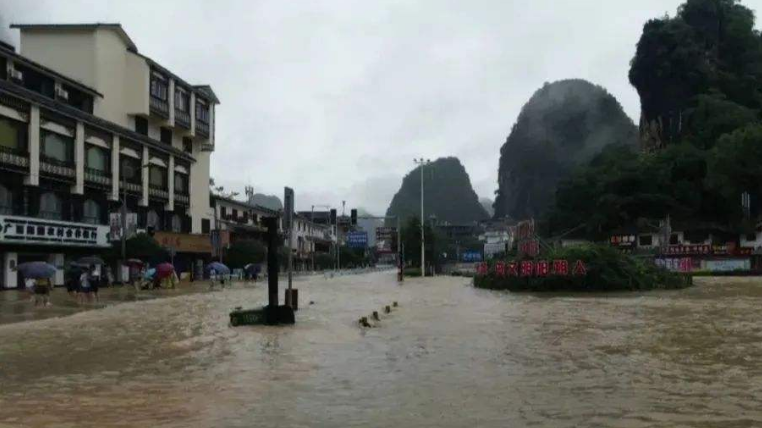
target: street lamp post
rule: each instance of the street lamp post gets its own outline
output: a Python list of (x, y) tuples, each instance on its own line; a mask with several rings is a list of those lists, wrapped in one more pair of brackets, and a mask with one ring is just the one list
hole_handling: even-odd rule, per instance
[(430, 160), (426, 160), (422, 158), (418, 159), (413, 159), (415, 164), (419, 165), (421, 174), (421, 206), (420, 204), (421, 212), (421, 272), (422, 278), (425, 278), (425, 239), (424, 232), (425, 228), (424, 211), (424, 166), (425, 166), (431, 163)]

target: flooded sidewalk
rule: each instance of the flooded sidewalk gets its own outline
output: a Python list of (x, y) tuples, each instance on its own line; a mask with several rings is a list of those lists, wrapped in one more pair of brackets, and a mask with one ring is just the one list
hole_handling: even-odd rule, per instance
[[(94, 300), (79, 304), (76, 293), (70, 295), (65, 288), (57, 287), (50, 294), (50, 306), (34, 306), (33, 295), (25, 290), (0, 290), (0, 325), (68, 316), (85, 311), (100, 309), (122, 303), (176, 297), (190, 294), (210, 292), (208, 280), (192, 282), (184, 281), (179, 283), (175, 289), (155, 289), (137, 290), (131, 285), (118, 285), (100, 288), (97, 302)], [(235, 280), (225, 288), (242, 288), (267, 287), (266, 281), (250, 282)], [(221, 290), (218, 283), (214, 290)]]

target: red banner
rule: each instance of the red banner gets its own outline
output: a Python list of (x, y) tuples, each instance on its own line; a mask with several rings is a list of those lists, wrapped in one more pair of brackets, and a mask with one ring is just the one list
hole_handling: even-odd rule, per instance
[[(526, 260), (521, 262), (511, 261), (506, 264), (505, 262), (497, 262), (494, 266), (494, 274), (500, 277), (522, 277), (526, 278), (531, 277), (566, 276), (586, 276), (588, 272), (585, 263), (581, 260), (575, 261), (571, 270), (569, 260), (562, 260), (544, 261), (539, 261), (535, 262)], [(491, 273), (488, 263), (479, 263), (476, 268), (477, 274), (481, 276)]]

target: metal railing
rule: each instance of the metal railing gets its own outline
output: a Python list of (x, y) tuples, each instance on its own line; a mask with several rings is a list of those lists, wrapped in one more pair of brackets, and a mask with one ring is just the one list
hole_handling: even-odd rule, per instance
[(202, 121), (197, 120), (196, 123), (196, 133), (201, 136), (205, 137), (209, 137), (210, 133), (210, 128), (209, 124)]
[(177, 109), (175, 109), (175, 123), (178, 125), (184, 127), (182, 128), (190, 129), (190, 115), (188, 112)]
[(0, 163), (13, 165), (26, 168), (29, 164), (29, 159), (28, 152), (25, 150), (16, 149), (4, 146), (0, 146)]
[(150, 96), (150, 106), (151, 112), (155, 113), (163, 117), (168, 118), (169, 114), (169, 105), (167, 100), (163, 100), (154, 96)]

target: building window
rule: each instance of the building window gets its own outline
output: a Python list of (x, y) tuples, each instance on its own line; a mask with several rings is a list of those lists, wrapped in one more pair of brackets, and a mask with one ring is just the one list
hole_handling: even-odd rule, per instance
[(653, 244), (653, 239), (651, 235), (643, 235), (639, 236), (639, 245), (642, 246), (652, 246)]
[(202, 233), (205, 234), (211, 233), (210, 232), (210, 220), (208, 219), (202, 219), (201, 224)]
[(142, 170), (140, 160), (122, 155), (121, 160), (120, 173), (121, 179), (134, 184), (142, 184), (142, 179), (141, 174)]
[(233, 209), (232, 212), (232, 217), (235, 221), (238, 217), (238, 213), (237, 209)]
[(171, 145), (172, 143), (172, 130), (168, 128), (164, 127), (163, 126), (160, 130), (160, 139), (163, 143)]
[(109, 155), (106, 150), (101, 147), (89, 145), (86, 152), (86, 167), (92, 172), (97, 172), (105, 174), (109, 171)]
[(136, 132), (143, 135), (148, 135), (148, 121), (146, 118), (137, 116), (135, 118), (135, 132)]
[(166, 173), (165, 169), (159, 166), (155, 165), (151, 165), (149, 173), (149, 185), (154, 188), (161, 189), (167, 189), (167, 180)]
[(221, 214), (220, 214), (222, 218), (225, 218), (227, 214), (227, 211), (225, 206), (221, 206), (220, 210)]
[(678, 235), (676, 234), (672, 234), (670, 237), (669, 245), (678, 245), (679, 243)]
[(158, 73), (154, 72), (151, 77), (150, 88), (150, 95), (156, 98), (164, 101), (168, 101), (168, 84), (166, 78)]
[(73, 163), (73, 149), (74, 143), (73, 138), (54, 133), (53, 132), (43, 131), (42, 136), (43, 140), (42, 153), (45, 160), (68, 165)]
[(181, 217), (177, 214), (174, 214), (171, 219), (171, 228), (173, 232), (177, 232), (178, 233), (182, 232), (182, 221)]
[(146, 225), (148, 228), (152, 228), (154, 230), (160, 230), (160, 218), (158, 214), (154, 209), (148, 211), (147, 216), (147, 221)]
[(27, 124), (3, 117), (0, 117), (0, 150), (18, 154), (26, 153), (27, 141)]
[(183, 140), (183, 150), (188, 153), (192, 153), (193, 149), (193, 144), (192, 146), (193, 141), (192, 138), (188, 137), (184, 137)]
[(175, 89), (175, 108), (183, 112), (188, 112), (189, 98), (187, 92), (181, 88), (176, 86)]
[(209, 123), (209, 109), (207, 105), (203, 102), (197, 99), (196, 108), (196, 119), (204, 123)]
[(100, 205), (96, 202), (90, 199), (89, 199), (84, 202), (83, 207), (83, 222), (91, 224), (100, 224), (101, 212)]
[(45, 192), (40, 197), (40, 205), (39, 216), (44, 219), (61, 220), (63, 217), (63, 210), (61, 198), (53, 192)]
[(13, 194), (4, 186), (0, 184), (0, 214), (9, 215), (13, 214)]
[(174, 175), (174, 189), (175, 193), (182, 194), (187, 194), (188, 190), (185, 177), (183, 173), (176, 172)]

